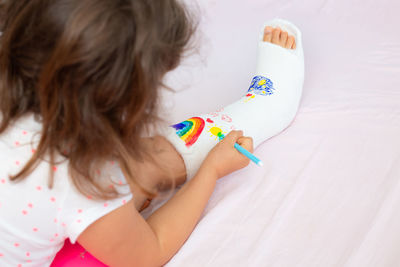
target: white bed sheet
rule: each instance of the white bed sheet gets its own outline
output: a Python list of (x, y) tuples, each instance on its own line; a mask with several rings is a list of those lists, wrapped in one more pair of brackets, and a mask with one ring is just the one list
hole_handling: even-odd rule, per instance
[(306, 73), (303, 95), (297, 117), (285, 131), (263, 143), (255, 152), (265, 164), (263, 169), (253, 164), (218, 181), (216, 189), (197, 227), (182, 248), (166, 266), (364, 266), (400, 266), (400, 15), (400, 0), (340, 0), (276, 1), (254, 0), (200, 0), (197, 8), (200, 24), (197, 40), (198, 52), (188, 57), (179, 68), (168, 76), (168, 84), (181, 92), (165, 95), (165, 109), (174, 108), (163, 116), (172, 123), (181, 121), (191, 116), (209, 112), (235, 101), (247, 90), (255, 68), (257, 39), (260, 28), (266, 20), (276, 17), (288, 19), (297, 25), (303, 33)]

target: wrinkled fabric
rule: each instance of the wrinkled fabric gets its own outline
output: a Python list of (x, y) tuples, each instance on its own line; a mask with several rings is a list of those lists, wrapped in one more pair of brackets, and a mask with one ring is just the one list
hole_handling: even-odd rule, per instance
[[(182, 65), (167, 77), (168, 84), (179, 91), (175, 94), (165, 93), (164, 100), (167, 120), (173, 123), (197, 114), (205, 113), (233, 102), (247, 90), (248, 83), (255, 71), (258, 32), (264, 22), (278, 16), (293, 22), (302, 30), (305, 59), (305, 83), (299, 110), (294, 122), (282, 133), (266, 141), (253, 153), (265, 163), (263, 169), (253, 164), (220, 180), (199, 223), (182, 248), (166, 266), (377, 266), (400, 266), (400, 113), (400, 16), (400, 2), (396, 0), (371, 1), (365, 0), (334, 1), (330, 0), (283, 1), (201, 0), (196, 8), (200, 23), (196, 46)], [(187, 1), (192, 7), (194, 1)]]

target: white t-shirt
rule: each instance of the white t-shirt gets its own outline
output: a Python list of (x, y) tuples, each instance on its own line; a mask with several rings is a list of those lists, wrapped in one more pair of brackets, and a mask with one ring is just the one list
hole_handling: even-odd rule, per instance
[(104, 215), (121, 206), (130, 200), (132, 196), (120, 169), (111, 161), (108, 169), (113, 181), (124, 186), (115, 186), (120, 193), (127, 193), (122, 197), (107, 201), (96, 201), (90, 196), (83, 196), (73, 185), (68, 175), (66, 161), (52, 168), (55, 173), (54, 180), (54, 185), (53, 189), (48, 188), (49, 166), (48, 162), (43, 161), (38, 166), (27, 178), (17, 183), (11, 182), (8, 177), (9, 174), (16, 174), (25, 164), (35, 152), (35, 148), (40, 137), (41, 124), (35, 121), (32, 115), (24, 117), (0, 135), (0, 266), (49, 266), (56, 254), (62, 247), (66, 238), (70, 239), (74, 244), (78, 236), (92, 223)]

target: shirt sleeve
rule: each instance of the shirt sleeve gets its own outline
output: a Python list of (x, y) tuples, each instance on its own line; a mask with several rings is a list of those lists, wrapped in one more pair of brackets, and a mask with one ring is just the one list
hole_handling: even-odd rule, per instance
[(65, 237), (69, 237), (72, 244), (74, 244), (79, 235), (91, 224), (103, 216), (120, 207), (132, 199), (132, 194), (124, 176), (122, 172), (119, 168), (115, 168), (110, 178), (116, 185), (114, 186), (117, 191), (122, 194), (120, 197), (110, 200), (95, 200), (90, 196), (86, 196), (79, 192), (72, 183), (72, 180), (69, 184), (70, 187), (66, 195), (59, 214), (60, 223)]

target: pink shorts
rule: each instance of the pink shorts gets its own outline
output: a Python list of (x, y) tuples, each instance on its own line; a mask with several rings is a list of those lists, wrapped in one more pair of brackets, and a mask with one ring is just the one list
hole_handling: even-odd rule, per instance
[(95, 258), (80, 245), (76, 242), (73, 246), (67, 238), (63, 247), (57, 254), (53, 262), (52, 261), (51, 267), (68, 267), (72, 266), (77, 267), (102, 267), (107, 266)]

